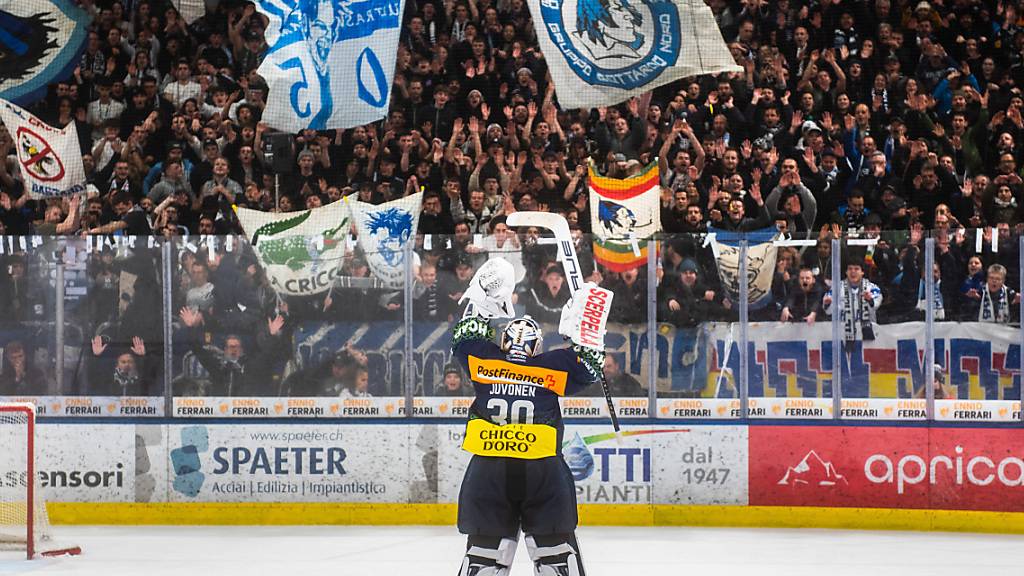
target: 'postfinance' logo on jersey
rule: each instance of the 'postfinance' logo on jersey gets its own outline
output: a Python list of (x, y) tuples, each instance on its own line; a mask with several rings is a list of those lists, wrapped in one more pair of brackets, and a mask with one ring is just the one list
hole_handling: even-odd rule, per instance
[(567, 372), (542, 367), (524, 366), (497, 359), (483, 359), (470, 355), (469, 363), (472, 380), (482, 384), (501, 384), (510, 383), (531, 385), (545, 388), (561, 396), (564, 395), (568, 376)]

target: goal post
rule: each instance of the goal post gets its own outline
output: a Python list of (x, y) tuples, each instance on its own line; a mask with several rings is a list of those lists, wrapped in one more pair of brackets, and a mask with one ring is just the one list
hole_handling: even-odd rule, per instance
[(42, 489), (36, 467), (38, 446), (36, 438), (35, 406), (29, 403), (0, 403), (0, 488), (0, 550), (24, 550), (29, 560), (37, 555), (48, 556), (81, 553), (79, 546), (56, 542), (48, 517), (45, 494)]

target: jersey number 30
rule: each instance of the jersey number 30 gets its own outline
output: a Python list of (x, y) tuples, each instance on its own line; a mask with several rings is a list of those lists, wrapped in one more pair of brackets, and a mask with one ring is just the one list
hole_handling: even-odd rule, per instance
[(526, 400), (516, 400), (512, 402), (510, 407), (508, 400), (500, 398), (490, 398), (487, 404), (488, 409), (495, 410), (491, 414), (493, 421), (499, 425), (514, 424), (532, 424), (534, 420), (534, 405), (532, 401)]

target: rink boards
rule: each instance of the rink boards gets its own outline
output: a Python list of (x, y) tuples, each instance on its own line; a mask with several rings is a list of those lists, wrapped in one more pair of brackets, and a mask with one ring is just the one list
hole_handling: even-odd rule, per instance
[[(604, 424), (567, 425), (564, 456), (575, 478), (583, 523), (610, 525), (669, 525), (804, 526), (1024, 532), (1024, 452), (1020, 429), (991, 427), (858, 426), (661, 424), (627, 425), (619, 439)], [(54, 522), (94, 524), (453, 524), (459, 487), (469, 455), (460, 449), (462, 425), (419, 421), (415, 423), (212, 423), (178, 424), (48, 423), (40, 425), (38, 469)], [(10, 479), (0, 475), (0, 491), (11, 491)]]

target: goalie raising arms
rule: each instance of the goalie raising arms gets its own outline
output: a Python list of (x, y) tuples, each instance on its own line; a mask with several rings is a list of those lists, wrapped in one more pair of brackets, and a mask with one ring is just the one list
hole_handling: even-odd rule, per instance
[[(578, 345), (541, 353), (543, 339), (540, 326), (528, 316), (513, 319), (503, 328), (498, 345), (494, 342), (495, 332), (488, 320), (513, 317), (511, 297), (515, 271), (506, 260), (492, 259), (483, 265), (472, 280), (463, 300), (470, 300), (463, 318), (456, 324), (453, 334), (453, 353), (473, 381), (476, 398), (471, 407), (463, 448), (474, 454), (465, 474), (459, 497), (458, 528), (467, 536), (467, 551), (458, 576), (508, 576), (517, 547), (520, 530), (524, 533), (536, 576), (584, 576), (584, 571), (575, 531), (578, 522), (574, 480), (560, 453), (564, 431), (558, 397), (577, 393), (602, 377), (604, 350)], [(566, 305), (560, 327), (579, 325), (579, 306)]]

